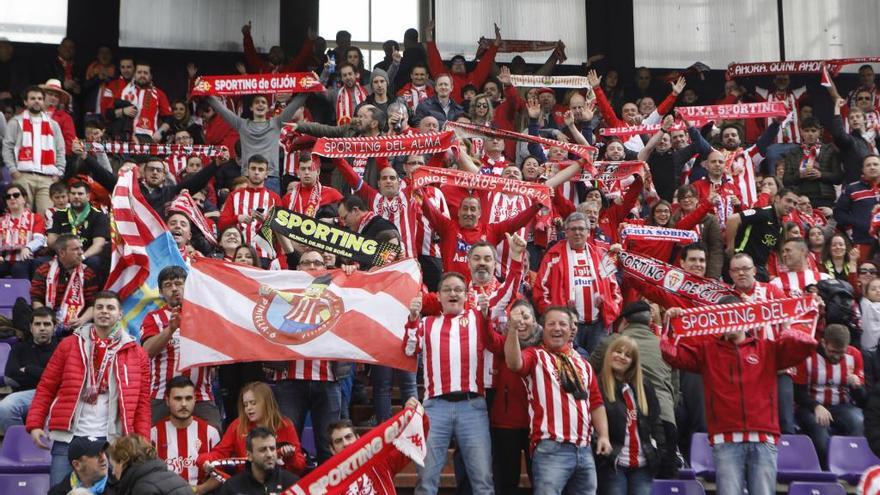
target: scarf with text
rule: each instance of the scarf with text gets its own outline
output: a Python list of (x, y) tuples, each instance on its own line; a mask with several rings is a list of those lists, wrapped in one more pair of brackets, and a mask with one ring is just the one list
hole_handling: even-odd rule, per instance
[(329, 158), (342, 158), (353, 157), (360, 158), (406, 156), (413, 154), (432, 154), (446, 151), (453, 145), (454, 135), (452, 131), (418, 134), (390, 136), (335, 138), (319, 138), (315, 143), (311, 153)]
[(367, 91), (361, 85), (356, 83), (353, 88), (341, 87), (338, 92), (336, 102), (336, 113), (337, 123), (340, 125), (348, 124), (355, 115), (355, 109), (360, 103), (364, 102), (368, 95)]
[(55, 167), (55, 155), (54, 136), (50, 123), (51, 119), (48, 114), (44, 112), (40, 114), (40, 120), (39, 129), (36, 133), (30, 112), (26, 111), (21, 114), (20, 124), (21, 126), (21, 142), (18, 153), (17, 162), (19, 166), (26, 164), (32, 164), (34, 161), (34, 142), (39, 141), (41, 149), (40, 158), (40, 167)]
[(200, 155), (211, 158), (220, 156), (222, 152), (228, 152), (227, 146), (205, 145), (191, 145), (169, 144), (145, 143), (117, 142), (84, 142), (83, 147), (86, 152), (100, 152), (112, 154), (143, 155), (158, 155), (162, 156), (180, 154), (187, 156), (194, 155)]
[(710, 335), (717, 335), (760, 328), (769, 325), (792, 324), (814, 320), (818, 313), (818, 302), (812, 294), (808, 296), (752, 302), (735, 303), (684, 309), (682, 315), (671, 319), (669, 323), (674, 336), (682, 338), (699, 337)]
[(674, 242), (680, 244), (690, 244), (699, 241), (699, 235), (694, 231), (646, 225), (634, 225), (623, 223), (620, 232), (621, 241), (626, 242), (627, 240), (636, 241), (659, 241)]
[[(515, 40), (502, 39), (498, 47), (497, 53), (513, 53), (554, 51), (558, 52), (559, 63), (564, 63), (567, 59), (563, 45), (558, 41)], [(478, 43), (478, 49), (476, 57), (479, 58), (484, 51), (488, 50), (495, 40), (481, 37)]]
[(539, 144), (546, 147), (557, 147), (574, 154), (591, 163), (592, 163), (599, 150), (593, 146), (570, 143), (566, 143), (561, 141), (500, 129), (494, 129), (490, 127), (458, 122), (447, 121), (445, 126), (455, 131), (460, 137), (469, 139), (476, 138), (495, 138), (506, 139), (529, 142)]
[(190, 220), (201, 232), (207, 241), (213, 245), (218, 245), (216, 234), (201, 210), (195, 203), (188, 191), (184, 190), (171, 202), (167, 209), (168, 215), (173, 212), (177, 212), (187, 216)]
[(581, 174), (571, 178), (570, 181), (575, 182), (582, 182), (589, 183), (597, 180), (603, 186), (611, 189), (611, 185), (617, 183), (634, 175), (645, 175), (644, 171), (647, 163), (643, 161), (598, 161), (593, 163), (593, 170), (584, 169)]
[(297, 93), (310, 92), (321, 92), (326, 90), (314, 72), (298, 72), (296, 73), (273, 73), (234, 75), (202, 76), (195, 81), (192, 91), (192, 96), (205, 96), (210, 95), (221, 96), (239, 96), (257, 94)]
[(436, 185), (440, 187), (447, 185), (468, 189), (520, 195), (540, 203), (550, 208), (553, 189), (543, 184), (527, 182), (490, 175), (473, 174), (468, 172), (451, 169), (421, 166), (412, 175), (410, 182), (414, 189), (419, 189), (429, 185)]
[[(424, 466), (424, 461), (427, 454), (427, 442), (423, 414), (410, 407), (406, 407), (390, 419), (361, 436), (357, 441), (323, 463), (281, 494), (284, 495), (347, 495), (359, 479), (374, 469), (380, 470), (387, 469), (388, 461), (394, 454), (402, 454), (420, 466)], [(394, 473), (388, 473), (393, 477)]]
[(676, 113), (682, 118), (697, 126), (701, 126), (709, 122), (718, 122), (725, 120), (753, 119), (784, 116), (788, 115), (789, 111), (786, 107), (785, 102), (779, 101), (772, 102), (740, 103), (721, 105), (675, 107)]
[(831, 76), (836, 76), (844, 66), (853, 64), (874, 63), (880, 62), (880, 57), (859, 57), (855, 58), (820, 60), (786, 61), (742, 63), (732, 63), (728, 65), (726, 76), (728, 80), (739, 77), (758, 76), (780, 74), (819, 74), (825, 64)]
[(657, 286), (672, 294), (691, 300), (698, 306), (703, 306), (715, 304), (725, 295), (736, 295), (734, 290), (716, 280), (692, 274), (678, 267), (673, 266), (653, 258), (627, 252), (621, 250), (619, 257), (624, 279), (633, 279)]
[(34, 213), (26, 209), (24, 209), (16, 220), (11, 213), (7, 213), (0, 218), (0, 252), (9, 251), (18, 251), (25, 247), (32, 237), (32, 232), (34, 225)]
[(586, 88), (591, 87), (586, 76), (552, 76), (530, 75), (511, 75), (510, 80), (511, 84), (516, 87), (547, 87), (570, 88)]
[[(85, 265), (81, 263), (71, 271), (71, 273), (59, 307), (56, 313), (60, 324), (67, 325), (78, 317), (85, 305), (84, 287)], [(50, 263), (46, 281), (46, 294), (45, 305), (52, 309), (56, 307), (57, 292), (63, 268), (55, 256)]]
[[(616, 127), (605, 127), (600, 130), (600, 135), (605, 136), (613, 136), (618, 137), (623, 140), (627, 140), (634, 135), (649, 134), (653, 134), (660, 130), (663, 124), (641, 124), (643, 125)], [(668, 130), (669, 132), (682, 130), (686, 130), (687, 128), (684, 123), (679, 121), (672, 125)]]

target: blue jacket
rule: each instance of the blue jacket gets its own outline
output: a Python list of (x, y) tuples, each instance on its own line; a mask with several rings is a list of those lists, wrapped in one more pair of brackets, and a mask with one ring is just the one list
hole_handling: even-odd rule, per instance
[(880, 202), (880, 190), (876, 190), (869, 184), (861, 180), (849, 184), (837, 200), (834, 209), (834, 217), (841, 228), (852, 228), (852, 239), (855, 244), (871, 244), (875, 241), (869, 234), (869, 230), (874, 206)]
[(413, 120), (415, 127), (425, 116), (432, 116), (437, 119), (441, 129), (447, 120), (454, 120), (465, 113), (462, 106), (454, 101), (450, 98), (449, 103), (448, 114), (442, 107), (436, 95), (419, 103)]

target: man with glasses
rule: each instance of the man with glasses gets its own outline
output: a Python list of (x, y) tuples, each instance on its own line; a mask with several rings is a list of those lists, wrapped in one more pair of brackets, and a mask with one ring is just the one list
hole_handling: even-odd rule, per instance
[(161, 270), (158, 277), (158, 286), (160, 294), (165, 302), (164, 306), (147, 314), (144, 318), (141, 329), (141, 344), (151, 361), (150, 369), (152, 424), (161, 420), (169, 415), (169, 409), (165, 400), (167, 384), (175, 377), (182, 375), (188, 377), (195, 386), (195, 406), (192, 413), (220, 430), (221, 419), (219, 411), (213, 400), (211, 378), (211, 369), (207, 367), (197, 367), (181, 372), (179, 368), (180, 356), (180, 314), (184, 293), (184, 286), (187, 274), (186, 270), (180, 266), (168, 266)]
[[(323, 462), (333, 455), (328, 426), (341, 418), (341, 384), (336, 380), (346, 378), (342, 376), (337, 377), (335, 362), (326, 360), (308, 359), (271, 363), (267, 368), (271, 381), (275, 382), (274, 388), (275, 396), (282, 414), (291, 419), (300, 437), (304, 429), (306, 416), (310, 413), (315, 437), (315, 443), (319, 462)], [(321, 251), (309, 249), (301, 254), (295, 269), (316, 277), (327, 272)]]
[(603, 260), (606, 251), (587, 241), (589, 224), (586, 217), (581, 213), (576, 212), (569, 215), (564, 222), (566, 241), (557, 243), (546, 252), (539, 270), (534, 288), (534, 299), (539, 313), (544, 313), (550, 306), (567, 306), (576, 313), (578, 329), (575, 342), (589, 353), (593, 351), (619, 313), (622, 297), (611, 268)]
[(30, 327), (30, 338), (14, 344), (8, 358), (4, 374), (6, 383), (15, 391), (0, 400), (0, 435), (4, 435), (9, 427), (15, 425), (23, 425), (39, 379), (57, 345), (57, 341), (53, 338), (55, 322), (54, 313), (48, 308), (43, 307), (33, 311)]
[(109, 216), (90, 204), (91, 192), (89, 185), (81, 181), (77, 181), (69, 186), (69, 195), (70, 206), (65, 210), (58, 211), (53, 215), (52, 226), (48, 233), (48, 244), (52, 246), (61, 234), (72, 234), (79, 238), (85, 250), (83, 254), (84, 263), (97, 273), (103, 273), (108, 254), (110, 234), (110, 221)]
[(41, 261), (36, 258), (36, 254), (46, 245), (46, 231), (45, 222), (42, 215), (36, 214), (26, 207), (28, 200), (25, 188), (18, 184), (13, 184), (7, 187), (4, 195), (7, 211), (4, 215), (0, 216), (0, 278), (9, 275), (13, 278), (24, 279), (30, 279)]

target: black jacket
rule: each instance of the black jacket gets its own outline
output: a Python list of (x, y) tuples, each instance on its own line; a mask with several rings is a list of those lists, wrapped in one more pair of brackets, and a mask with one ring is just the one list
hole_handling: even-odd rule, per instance
[(115, 484), (116, 494), (123, 495), (192, 495), (192, 490), (188, 483), (176, 473), (169, 471), (164, 460), (154, 459), (129, 466), (125, 469), (120, 480)]
[[(862, 173), (862, 162), (865, 156), (872, 152), (869, 142), (862, 137), (860, 132), (854, 130), (848, 133), (845, 130), (843, 120), (841, 116), (835, 115), (832, 120), (830, 131), (834, 141), (840, 152), (840, 158), (842, 162), (844, 175), (843, 180), (844, 186), (853, 182), (859, 181)], [(875, 137), (875, 143), (880, 144), (880, 135)]]
[(875, 455), (880, 456), (880, 388), (874, 386), (869, 393), (863, 412), (864, 414), (864, 434), (868, 442), (871, 449)]
[(246, 469), (227, 480), (219, 491), (219, 495), (274, 495), (279, 494), (296, 482), (297, 477), (285, 469), (276, 468), (267, 474), (266, 483), (261, 483), (255, 479), (251, 473), (251, 471), (249, 463)]
[[(59, 483), (49, 489), (48, 495), (67, 495), (72, 489), (70, 482), (70, 476), (68, 475)], [(110, 479), (105, 486), (105, 488), (101, 495), (114, 495), (117, 493), (113, 484), (113, 479), (111, 474)]]
[[(665, 438), (664, 430), (660, 417), (660, 407), (654, 390), (648, 382), (643, 381), (649, 414), (645, 416), (639, 411), (637, 415), (639, 439), (647, 462), (647, 466), (653, 473), (658, 470), (665, 456), (674, 455), (674, 444), (667, 445)], [(600, 458), (599, 467), (606, 469), (616, 469), (617, 459), (622, 449), (626, 434), (627, 420), (627, 407), (622, 395), (623, 383), (616, 382), (615, 402), (609, 402), (602, 388), (604, 404), (608, 421), (609, 437), (613, 450), (610, 456)]]
[(8, 358), (5, 370), (5, 377), (14, 380), (18, 386), (14, 388), (18, 391), (35, 389), (43, 371), (58, 343), (55, 339), (44, 345), (37, 345), (29, 338), (28, 340), (14, 344)]

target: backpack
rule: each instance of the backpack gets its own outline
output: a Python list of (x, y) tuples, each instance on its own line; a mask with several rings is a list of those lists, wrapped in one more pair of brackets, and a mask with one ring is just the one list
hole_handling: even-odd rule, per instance
[(819, 295), (825, 303), (825, 324), (841, 324), (847, 327), (850, 332), (851, 342), (859, 343), (861, 334), (860, 314), (852, 286), (848, 282), (835, 279), (821, 280), (817, 285)]

